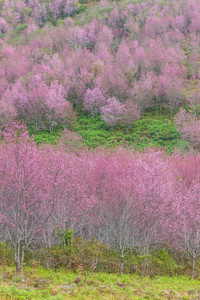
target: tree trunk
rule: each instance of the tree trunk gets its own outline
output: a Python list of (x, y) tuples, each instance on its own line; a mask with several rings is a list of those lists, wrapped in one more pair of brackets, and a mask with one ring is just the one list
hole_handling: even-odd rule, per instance
[(24, 256), (25, 248), (23, 245), (22, 248), (20, 244), (18, 244), (17, 247), (15, 254), (15, 260), (16, 272), (17, 274), (21, 273), (23, 265), (24, 260)]
[(15, 254), (15, 259), (16, 273), (20, 273), (21, 272), (20, 259), (20, 250), (18, 246), (17, 245), (17, 250)]
[(192, 273), (191, 278), (193, 279), (194, 278), (195, 264), (195, 259), (193, 257), (192, 262)]

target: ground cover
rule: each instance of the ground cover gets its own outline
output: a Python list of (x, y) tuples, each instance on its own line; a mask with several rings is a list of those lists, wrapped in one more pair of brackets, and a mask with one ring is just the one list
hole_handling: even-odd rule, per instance
[[(117, 126), (112, 130), (110, 128), (101, 118), (100, 116), (94, 117), (80, 115), (77, 120), (77, 124), (74, 130), (81, 135), (85, 144), (90, 150), (98, 147), (108, 148), (116, 147), (122, 145), (128, 148), (132, 148), (136, 150), (140, 150), (149, 147), (160, 147), (166, 150), (171, 154), (176, 147), (182, 147), (180, 139), (180, 135), (173, 122), (173, 118), (166, 114), (160, 114), (156, 115), (151, 113), (146, 113), (142, 118), (134, 122), (132, 126), (128, 128), (125, 125)], [(44, 143), (56, 144), (57, 141), (63, 128), (58, 128), (51, 132), (45, 130), (37, 132), (30, 130), (30, 134), (34, 134), (34, 138), (37, 144)], [(184, 143), (183, 147), (188, 147)]]
[(0, 267), (0, 299), (3, 300), (11, 299), (20, 300), (35, 300), (50, 299), (54, 300), (75, 299), (121, 299), (199, 299), (200, 294), (199, 279), (192, 280), (187, 277), (161, 277), (157, 276), (152, 278), (126, 274), (120, 275), (114, 274), (98, 273), (82, 272), (72, 273), (65, 270), (53, 271), (55, 270), (49, 270), (39, 267), (34, 268), (26, 267), (21, 275), (16, 276), (14, 268), (10, 267)]

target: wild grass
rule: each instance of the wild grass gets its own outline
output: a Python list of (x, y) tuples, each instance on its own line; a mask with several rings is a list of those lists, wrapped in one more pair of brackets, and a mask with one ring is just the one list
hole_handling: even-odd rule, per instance
[(187, 277), (163, 277), (157, 276), (153, 278), (145, 277), (141, 277), (137, 275), (122, 275), (101, 273), (81, 272), (77, 272), (71, 273), (64, 269), (56, 271), (52, 270), (48, 270), (41, 267), (32, 268), (26, 267), (21, 275), (16, 276), (14, 268), (10, 267), (0, 267), (0, 299), (5, 300), (9, 299), (16, 300), (45, 300), (84, 299), (90, 300), (101, 299), (109, 300), (112, 299), (170, 299), (199, 299), (200, 295), (199, 279), (192, 280)]

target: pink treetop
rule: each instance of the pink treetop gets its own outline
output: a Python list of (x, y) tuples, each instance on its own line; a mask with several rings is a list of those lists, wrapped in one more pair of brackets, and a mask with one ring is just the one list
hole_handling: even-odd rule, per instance
[(6, 20), (9, 23), (14, 27), (25, 20), (23, 19), (26, 19), (26, 15), (25, 10), (27, 6), (24, 0), (5, 0), (3, 5), (1, 14)]
[(29, 71), (30, 71), (32, 66), (28, 56), (28, 52), (26, 48), (21, 48), (20, 51), (14, 49), (5, 45), (5, 46), (2, 47), (1, 55), (4, 59), (1, 62), (1, 67), (3, 72), (4, 70), (5, 74), (5, 78), (6, 78), (8, 82), (13, 84), (20, 76), (26, 76)]
[(28, 6), (33, 9), (34, 8), (38, 5), (39, 5), (39, 0), (28, 0)]
[(144, 34), (153, 38), (160, 37), (168, 30), (168, 27), (170, 23), (170, 19), (166, 18), (165, 16), (163, 17), (153, 16), (149, 16), (146, 21), (144, 28)]
[(190, 143), (192, 147), (199, 149), (200, 145), (200, 120), (197, 119), (197, 116), (189, 112), (187, 112), (182, 108), (178, 114), (176, 116), (174, 121), (178, 130), (181, 134), (183, 139)]
[(4, 98), (10, 100), (17, 110), (20, 117), (24, 119), (28, 122), (34, 124), (36, 130), (38, 130), (40, 127), (44, 117), (44, 98), (48, 91), (48, 86), (41, 79), (39, 75), (35, 75), (28, 83), (24, 80), (19, 80), (13, 85), (11, 89), (7, 89), (5, 95), (4, 93)]
[(172, 65), (166, 64), (166, 65), (163, 69), (161, 75), (157, 77), (155, 85), (155, 95), (157, 99), (157, 101), (161, 103), (165, 101), (161, 100), (164, 98), (166, 103), (168, 104), (172, 115), (174, 109), (178, 106), (181, 100), (183, 91), (184, 77), (184, 72), (185, 70), (178, 67), (180, 66), (176, 65)]
[(183, 34), (186, 28), (186, 22), (187, 22), (183, 15), (182, 14), (180, 15), (176, 15), (172, 21), (171, 24), (174, 28), (176, 28), (180, 29), (180, 30)]
[(1, 77), (0, 75), (0, 95), (2, 95), (6, 90), (9, 84), (4, 76)]
[(4, 18), (0, 17), (0, 34), (5, 34), (9, 28), (9, 26), (7, 24), (6, 20)]
[(128, 68), (127, 67), (128, 64), (129, 66), (129, 62), (132, 57), (132, 55), (131, 55), (129, 47), (128, 46), (126, 42), (125, 44), (125, 40), (124, 42), (123, 40), (119, 46), (117, 54), (117, 59), (118, 63), (122, 69)]
[(106, 64), (105, 62), (105, 66), (102, 73), (101, 78), (102, 86), (102, 90), (106, 93), (113, 96), (121, 98), (125, 98), (130, 92), (129, 85), (128, 87), (127, 79), (123, 71), (118, 65), (117, 63), (110, 63)]
[(84, 103), (84, 109), (90, 111), (93, 117), (97, 116), (97, 115), (100, 111), (101, 107), (105, 105), (106, 103), (106, 99), (102, 92), (100, 88), (97, 87), (92, 90), (88, 89), (87, 90), (84, 95), (84, 100), (83, 105)]
[(122, 114), (124, 109), (124, 105), (122, 105), (114, 96), (113, 98), (109, 98), (107, 101), (107, 105), (103, 106), (101, 109), (101, 115), (103, 120), (110, 125), (113, 130), (114, 127), (118, 122), (121, 118), (121, 114)]
[(12, 87), (9, 86), (6, 91), (4, 95), (3, 96), (3, 100), (4, 98), (6, 102), (10, 103), (19, 110), (19, 114), (21, 117), (25, 109), (26, 103), (27, 105), (28, 98), (24, 85), (21, 81), (17, 81)]
[(113, 40), (113, 34), (111, 29), (106, 26), (103, 26), (99, 32), (97, 37), (97, 41), (98, 45), (96, 48), (97, 50), (98, 48), (98, 46), (104, 44), (106, 48), (112, 44)]
[(60, 16), (68, 17), (71, 13), (75, 11), (75, 6), (77, 2), (77, 0), (66, 0), (68, 1), (60, 0), (54, 0), (49, 3), (49, 9), (51, 12), (54, 18), (55, 19), (56, 19)]
[(148, 72), (146, 75), (143, 71), (139, 80), (134, 82), (133, 84), (133, 88), (131, 92), (131, 93), (137, 104), (140, 112), (144, 112), (145, 109), (151, 105), (151, 101), (153, 98), (154, 87), (156, 78), (154, 74), (152, 72)]
[(44, 104), (47, 110), (47, 117), (50, 123), (50, 129), (52, 130), (54, 126), (60, 123), (64, 125), (68, 124), (69, 125), (73, 125), (74, 122), (76, 117), (75, 113), (73, 111), (72, 104), (67, 101), (65, 97), (66, 95), (64, 87), (61, 85), (59, 85), (57, 81), (53, 81), (55, 82), (52, 82), (50, 87), (48, 91), (45, 96), (45, 104)]
[(2, 129), (4, 128), (5, 124), (7, 124), (14, 120), (17, 116), (17, 111), (14, 106), (12, 102), (13, 101), (7, 101), (7, 99), (3, 98), (0, 102), (0, 137), (3, 133)]
[(122, 122), (127, 125), (127, 130), (133, 123), (135, 121), (140, 118), (140, 113), (136, 104), (130, 100), (124, 104), (124, 107), (122, 115)]
[(37, 26), (42, 27), (43, 27), (48, 18), (47, 9), (46, 5), (44, 4), (46, 3), (38, 3), (38, 4), (34, 6), (33, 10), (32, 15), (34, 18), (37, 25)]
[(83, 97), (84, 94), (86, 90), (91, 83), (93, 78), (94, 78), (94, 75), (92, 71), (92, 67), (94, 58), (94, 54), (90, 52), (87, 48), (83, 48), (85, 49), (81, 49), (77, 52), (73, 52), (72, 50), (70, 57), (67, 58), (66, 63), (66, 79), (68, 82), (70, 88), (69, 91), (70, 92), (74, 94), (75, 92), (76, 96), (74, 100), (76, 103), (82, 101)]
[(51, 111), (61, 111), (62, 107), (65, 103), (66, 102), (65, 97), (65, 90), (63, 86), (58, 84), (58, 82), (57, 80), (52, 82), (50, 87), (46, 95), (45, 96), (45, 101), (47, 106), (50, 112)]

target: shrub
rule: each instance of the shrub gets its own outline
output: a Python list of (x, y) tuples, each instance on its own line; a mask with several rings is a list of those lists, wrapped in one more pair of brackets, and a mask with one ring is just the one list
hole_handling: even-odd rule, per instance
[(0, 265), (9, 265), (9, 266), (13, 264), (14, 258), (14, 252), (12, 248), (8, 245), (0, 241)]

